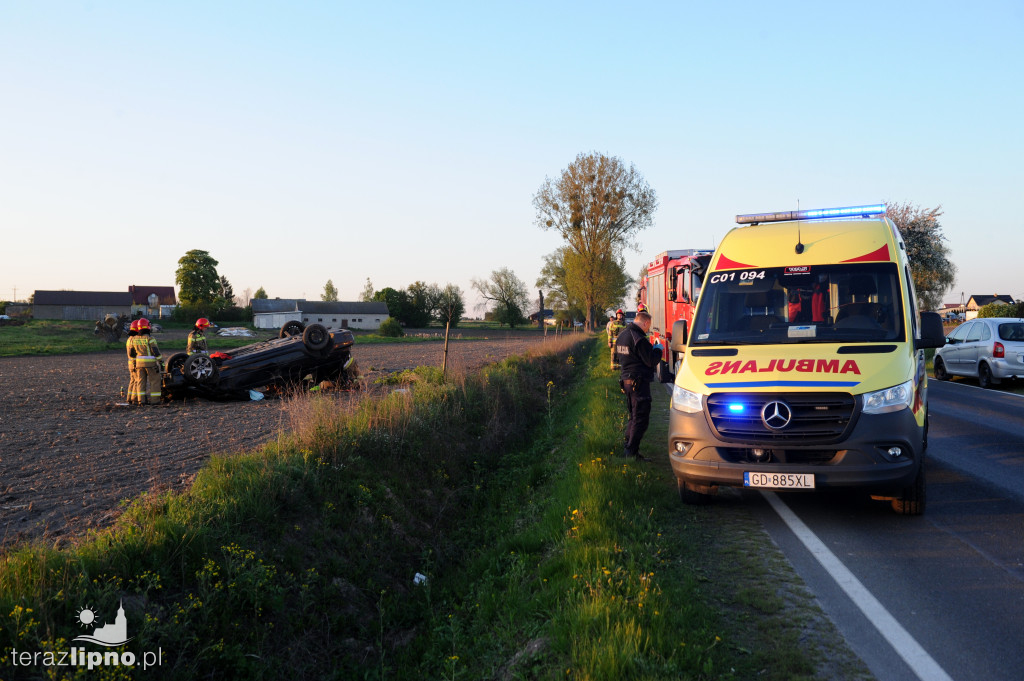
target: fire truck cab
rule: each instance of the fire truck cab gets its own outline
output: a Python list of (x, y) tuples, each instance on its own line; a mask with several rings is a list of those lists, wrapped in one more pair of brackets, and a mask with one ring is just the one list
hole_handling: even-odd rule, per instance
[[(712, 254), (712, 250), (666, 250), (648, 263), (646, 276), (641, 279), (637, 297), (638, 304), (645, 305), (652, 318), (652, 342), (663, 337), (667, 342), (676, 338), (685, 344), (694, 309), (701, 290), (703, 274)], [(675, 353), (669, 349), (669, 343), (664, 341), (664, 359), (675, 368), (683, 353)]]

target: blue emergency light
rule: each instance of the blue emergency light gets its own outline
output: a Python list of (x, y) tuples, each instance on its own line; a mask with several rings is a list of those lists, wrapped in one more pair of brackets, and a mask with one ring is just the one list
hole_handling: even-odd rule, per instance
[(870, 217), (882, 215), (886, 212), (885, 204), (866, 205), (831, 208), (755, 214), (737, 215), (735, 220), (739, 224), (756, 224), (766, 222), (821, 219), (851, 217)]
[(730, 412), (739, 413), (743, 412), (745, 410), (745, 406), (741, 403), (731, 403), (727, 406)]

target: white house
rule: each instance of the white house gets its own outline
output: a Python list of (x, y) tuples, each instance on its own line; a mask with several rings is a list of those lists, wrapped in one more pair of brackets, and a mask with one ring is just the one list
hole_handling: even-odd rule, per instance
[(262, 329), (277, 329), (289, 321), (300, 321), (304, 324), (318, 323), (330, 329), (348, 328), (353, 329), (376, 330), (390, 316), (386, 303), (380, 302), (332, 302), (310, 301), (302, 299), (252, 299), (252, 303), (254, 327)]

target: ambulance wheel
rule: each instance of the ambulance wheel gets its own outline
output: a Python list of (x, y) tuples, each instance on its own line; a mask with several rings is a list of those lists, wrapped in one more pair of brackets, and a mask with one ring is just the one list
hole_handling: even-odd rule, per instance
[(892, 500), (892, 507), (895, 512), (902, 515), (917, 516), (923, 514), (925, 509), (925, 467), (923, 457), (917, 475), (911, 485), (902, 489), (899, 495)]
[(718, 489), (711, 486), (699, 485), (684, 482), (681, 478), (677, 478), (677, 486), (680, 498), (683, 503), (689, 505), (706, 505), (712, 501)]
[(936, 357), (934, 360), (933, 369), (935, 378), (941, 381), (946, 381), (950, 379), (950, 375), (947, 371), (943, 361), (941, 357)]
[(331, 338), (329, 331), (322, 324), (309, 324), (302, 333), (303, 343), (308, 350), (316, 352), (325, 349), (330, 342)]
[(303, 323), (299, 321), (293, 320), (285, 323), (281, 328), (279, 334), (279, 338), (286, 338), (288, 337), (302, 334), (305, 328)]
[(215, 381), (219, 372), (217, 366), (211, 357), (204, 353), (197, 353), (188, 357), (185, 361), (183, 367), (183, 372), (186, 382), (192, 385), (205, 385)]

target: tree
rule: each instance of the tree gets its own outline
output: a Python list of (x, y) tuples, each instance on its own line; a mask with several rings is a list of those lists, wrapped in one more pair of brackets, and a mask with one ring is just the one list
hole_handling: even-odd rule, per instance
[(374, 293), (373, 301), (386, 303), (390, 316), (397, 319), (403, 324), (407, 324), (407, 318), (406, 311), (408, 304), (408, 296), (405, 291), (400, 291), (387, 287)]
[(560, 233), (573, 256), (569, 259), (574, 273), (566, 282), (574, 296), (579, 298), (585, 310), (588, 328), (593, 328), (593, 315), (603, 288), (607, 287), (612, 266), (620, 264), (624, 248), (635, 247), (635, 234), (651, 225), (657, 205), (656, 195), (632, 164), (628, 167), (618, 158), (593, 153), (578, 155), (556, 181), (547, 177), (532, 200), (536, 210), (536, 224), (544, 230), (552, 229)]
[(423, 328), (428, 326), (434, 315), (436, 298), (439, 292), (436, 285), (432, 287), (421, 281), (417, 281), (408, 286), (405, 313), (406, 317), (405, 322), (407, 326), (415, 328)]
[(572, 318), (586, 318), (588, 314), (587, 302), (578, 295), (588, 281), (593, 284), (594, 300), (590, 311), (593, 317), (602, 316), (606, 309), (620, 307), (633, 280), (626, 274), (624, 261), (621, 257), (616, 260), (589, 260), (580, 256), (567, 246), (563, 246), (544, 258), (544, 266), (535, 285), (550, 290), (547, 299), (550, 307), (565, 309)]
[(219, 276), (219, 285), (220, 297), (226, 301), (228, 305), (234, 305), (234, 298), (233, 287), (224, 275)]
[(373, 285), (369, 277), (366, 279), (366, 283), (360, 295), (360, 300), (364, 302), (370, 302), (374, 300), (374, 290)]
[(529, 299), (525, 283), (516, 276), (508, 267), (491, 272), (491, 279), (483, 280), (472, 279), (472, 285), (479, 293), (484, 300), (495, 304), (494, 317), (500, 324), (507, 324), (512, 328), (524, 321), (524, 312), (529, 304)]
[(178, 299), (185, 304), (211, 304), (221, 295), (221, 282), (216, 270), (218, 261), (211, 257), (207, 251), (199, 250), (189, 250), (178, 262), (179, 266), (176, 271), (175, 280), (179, 288)]
[(254, 299), (268, 299), (268, 295), (265, 290), (261, 285), (252, 297)]
[(323, 294), (321, 296), (321, 300), (325, 302), (338, 302), (338, 292), (331, 279), (329, 279), (325, 285)]
[(439, 291), (435, 308), (436, 317), (439, 322), (446, 325), (450, 328), (456, 328), (465, 311), (465, 306), (462, 290), (457, 285), (449, 283), (445, 287)]
[(938, 217), (942, 215), (941, 206), (930, 209), (924, 209), (909, 203), (887, 204), (886, 214), (898, 228), (906, 246), (911, 272), (921, 309), (932, 310), (940, 308), (943, 295), (953, 287), (957, 267), (948, 259), (948, 250)]

